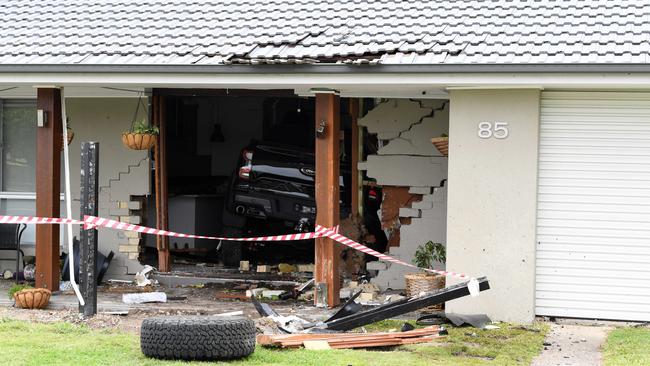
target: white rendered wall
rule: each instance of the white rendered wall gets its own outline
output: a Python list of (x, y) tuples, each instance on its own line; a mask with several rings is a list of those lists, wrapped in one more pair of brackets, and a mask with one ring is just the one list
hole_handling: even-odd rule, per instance
[[(450, 95), (450, 127), (447, 244), (447, 269), (477, 276), (487, 275), (492, 288), (476, 298), (467, 297), (447, 302), (447, 311), (457, 313), (484, 313), (496, 320), (527, 323), (534, 320), (535, 268), (535, 249), (540, 90), (453, 90)], [(489, 138), (483, 139), (478, 137), (478, 123), (487, 122), (508, 122), (509, 136), (504, 139)], [(448, 284), (455, 282), (448, 278)]]

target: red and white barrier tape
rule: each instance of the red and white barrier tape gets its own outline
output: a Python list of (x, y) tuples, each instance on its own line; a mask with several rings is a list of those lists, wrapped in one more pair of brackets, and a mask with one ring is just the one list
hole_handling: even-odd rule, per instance
[(183, 238), (250, 242), (263, 241), (291, 241), (311, 239), (326, 237), (354, 249), (376, 257), (381, 260), (390, 262), (438, 274), (463, 279), (470, 280), (470, 292), (474, 297), (478, 292), (478, 283), (475, 278), (462, 273), (421, 268), (411, 264), (376, 251), (338, 233), (338, 228), (326, 228), (317, 224), (315, 232), (258, 237), (234, 238), (207, 236), (180, 233), (141, 226), (93, 216), (85, 216), (83, 221), (79, 220), (59, 218), (16, 216), (0, 216), (0, 224), (16, 223), (25, 224), (70, 224), (83, 225), (85, 230), (97, 227), (104, 227), (119, 230), (131, 231), (140, 233)]
[(37, 217), (25, 216), (0, 216), (0, 224), (71, 224), (82, 225), (85, 223), (79, 220), (62, 218)]
[(85, 230), (98, 226), (120, 230), (131, 231), (148, 234), (168, 236), (172, 237), (189, 238), (213, 240), (238, 241), (250, 242), (257, 241), (290, 241), (312, 239), (320, 236), (316, 232), (307, 233), (301, 233), (282, 235), (257, 237), (239, 238), (234, 238), (207, 236), (180, 233), (141, 226), (93, 216), (86, 216), (83, 222)]
[(400, 260), (376, 251), (355, 241), (337, 233), (325, 227), (318, 225), (316, 225), (316, 233), (321, 233), (323, 237), (328, 237), (342, 244), (362, 252), (378, 258), (381, 260), (419, 269), (432, 273), (464, 279), (470, 279), (471, 277), (465, 274), (431, 269), (421, 268), (409, 263)]

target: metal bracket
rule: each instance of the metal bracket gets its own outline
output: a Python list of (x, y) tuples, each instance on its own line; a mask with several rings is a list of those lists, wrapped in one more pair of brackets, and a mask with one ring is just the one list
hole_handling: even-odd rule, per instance
[(325, 283), (316, 283), (314, 287), (315, 294), (315, 306), (320, 307), (328, 307), (327, 294), (327, 284)]

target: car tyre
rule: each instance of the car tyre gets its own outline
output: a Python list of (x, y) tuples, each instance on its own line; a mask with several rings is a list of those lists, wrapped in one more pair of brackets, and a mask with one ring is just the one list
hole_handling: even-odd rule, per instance
[(256, 329), (253, 320), (240, 317), (193, 316), (163, 316), (144, 319), (141, 328), (141, 350), (145, 356), (162, 359), (197, 360), (222, 360), (243, 358), (251, 354), (255, 348)]

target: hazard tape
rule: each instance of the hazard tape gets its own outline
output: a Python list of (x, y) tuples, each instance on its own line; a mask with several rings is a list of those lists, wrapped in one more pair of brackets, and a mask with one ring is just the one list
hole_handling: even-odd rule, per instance
[(166, 236), (184, 238), (188, 238), (214, 240), (250, 242), (257, 241), (291, 241), (313, 239), (320, 236), (315, 232), (307, 233), (301, 233), (281, 235), (256, 237), (238, 238), (234, 238), (198, 235), (179, 233), (171, 231), (163, 230), (125, 223), (119, 221), (92, 216), (86, 216), (83, 222), (85, 230), (99, 226), (119, 230), (132, 231), (141, 233)]
[(147, 234), (167, 236), (172, 237), (245, 242), (274, 241), (292, 241), (313, 239), (326, 237), (351, 248), (376, 257), (381, 260), (441, 275), (454, 277), (462, 279), (470, 279), (473, 285), (478, 283), (474, 278), (462, 273), (422, 268), (376, 251), (338, 233), (338, 226), (332, 229), (317, 224), (315, 232), (268, 236), (239, 238), (208, 236), (180, 233), (131, 224), (109, 219), (93, 216), (85, 216), (83, 221), (79, 220), (60, 218), (20, 216), (0, 216), (0, 224), (66, 224), (83, 225), (85, 230), (101, 227)]
[(414, 265), (376, 251), (353, 240), (337, 233), (331, 229), (318, 225), (316, 227), (316, 232), (322, 234), (322, 236), (327, 237), (351, 248), (376, 257), (381, 260), (398, 264), (426, 271), (432, 273), (464, 279), (470, 279), (471, 277), (465, 274), (461, 273), (444, 271), (424, 268), (421, 268)]

